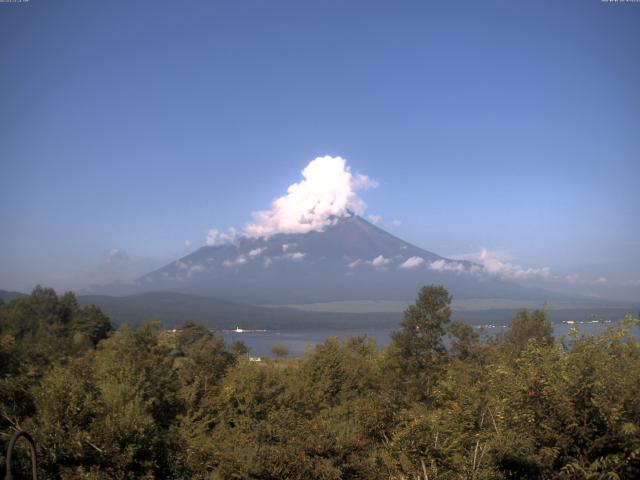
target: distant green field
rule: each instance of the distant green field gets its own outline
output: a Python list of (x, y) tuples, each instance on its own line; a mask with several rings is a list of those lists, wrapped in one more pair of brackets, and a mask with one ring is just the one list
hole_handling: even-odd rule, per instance
[[(206, 297), (169, 292), (151, 292), (142, 294), (119, 297), (99, 295), (80, 295), (77, 300), (83, 305), (96, 304), (117, 324), (138, 324), (151, 320), (160, 321), (166, 328), (172, 328), (188, 320), (198, 322), (217, 329), (232, 329), (236, 327), (262, 329), (287, 329), (310, 330), (328, 328), (344, 329), (359, 328), (395, 327), (401, 322), (403, 312), (412, 301), (384, 301), (362, 300), (307, 304), (268, 306), (256, 306)], [(640, 306), (628, 303), (586, 301), (581, 303), (561, 302), (545, 304), (540, 302), (497, 299), (472, 299), (453, 302), (453, 319), (473, 324), (508, 324), (520, 308), (546, 308), (551, 322), (587, 320), (594, 315), (602, 319), (617, 320), (630, 313), (636, 315)], [(20, 293), (0, 291), (0, 299), (7, 301), (26, 296)]]
[[(452, 304), (454, 311), (460, 312), (471, 311), (500, 310), (515, 310), (524, 308), (531, 309), (546, 308), (550, 310), (567, 310), (599, 308), (610, 309), (637, 309), (637, 305), (627, 302), (586, 301), (560, 301), (548, 302), (529, 300), (516, 300), (496, 298), (471, 299), (453, 300)], [(409, 299), (404, 301), (376, 300), (362, 300), (327, 302), (321, 303), (279, 305), (275, 307), (291, 308), (311, 312), (358, 313), (399, 313), (404, 311), (409, 305), (413, 303), (415, 299)]]

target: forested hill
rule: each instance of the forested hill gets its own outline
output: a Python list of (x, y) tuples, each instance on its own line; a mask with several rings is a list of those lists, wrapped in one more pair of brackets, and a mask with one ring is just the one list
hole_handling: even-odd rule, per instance
[[(149, 320), (159, 320), (167, 328), (173, 328), (188, 319), (213, 328), (228, 329), (237, 327), (274, 330), (283, 329), (309, 330), (329, 328), (334, 329), (354, 329), (397, 326), (402, 318), (402, 311), (391, 312), (347, 313), (313, 311), (278, 307), (263, 307), (200, 296), (168, 292), (151, 292), (142, 294), (119, 297), (98, 295), (83, 295), (78, 297), (78, 302), (83, 305), (97, 304), (116, 323), (140, 324)], [(583, 321), (595, 316), (603, 319), (618, 320), (638, 310), (638, 306), (633, 304), (623, 304), (604, 306), (595, 303), (591, 306), (583, 305), (548, 309), (548, 317), (553, 322), (572, 321)], [(472, 324), (508, 324), (518, 311), (518, 308), (510, 308), (468, 309), (453, 310), (452, 319)]]
[(0, 289), (0, 300), (6, 302), (19, 298), (23, 298), (27, 296), (27, 295), (19, 292), (9, 291), (4, 290)]
[[(394, 312), (344, 313), (312, 311), (279, 307), (263, 307), (201, 296), (169, 292), (150, 292), (128, 296), (81, 295), (76, 298), (80, 305), (96, 305), (117, 325), (126, 323), (136, 325), (152, 320), (160, 321), (165, 328), (173, 328), (187, 320), (197, 322), (211, 328), (230, 329), (239, 326), (243, 328), (278, 330), (287, 329), (304, 330), (325, 329), (355, 329), (397, 326), (402, 318), (401, 308)], [(591, 305), (580, 304), (548, 309), (548, 317), (553, 322), (572, 321), (584, 321), (594, 315), (603, 319), (618, 320), (630, 313), (637, 312), (639, 308), (637, 304), (615, 302), (603, 305), (595, 302)], [(467, 308), (453, 311), (452, 319), (472, 324), (507, 324), (516, 314), (519, 308)], [(17, 298), (27, 298), (26, 294), (15, 292), (0, 291), (0, 298), (7, 302)]]
[[(176, 333), (161, 330), (156, 324), (115, 328), (99, 308), (79, 306), (73, 294), (56, 295), (52, 290), (39, 288), (29, 296), (0, 306), (0, 466), (11, 433), (24, 428), (36, 440), (39, 478), (82, 480), (167, 479), (342, 480), (471, 479), (634, 480), (640, 477), (640, 342), (630, 333), (640, 322), (631, 317), (597, 337), (583, 337), (576, 331), (564, 343), (554, 339), (545, 311), (520, 311), (504, 334), (484, 342), (471, 326), (451, 321), (451, 298), (443, 287), (424, 287), (383, 350), (365, 337), (330, 339), (298, 358), (288, 359), (281, 349), (278, 358), (251, 361), (242, 343), (227, 344), (208, 328), (185, 322)], [(18, 476), (30, 469), (25, 443), (19, 443), (13, 469)], [(450, 349), (444, 346), (445, 334), (450, 338)]]
[(86, 295), (78, 297), (79, 303), (85, 305), (95, 304), (111, 317), (113, 321), (119, 324), (126, 323), (139, 324), (149, 320), (160, 320), (165, 327), (172, 328), (187, 320), (194, 321), (212, 328), (227, 329), (237, 327), (260, 329), (282, 329), (353, 328), (359, 328), (383, 326), (388, 327), (397, 325), (402, 318), (402, 313), (376, 313), (370, 314), (318, 312), (310, 312), (289, 308), (280, 308), (262, 307), (200, 296), (169, 292), (151, 292), (141, 294), (119, 297), (99, 295)]

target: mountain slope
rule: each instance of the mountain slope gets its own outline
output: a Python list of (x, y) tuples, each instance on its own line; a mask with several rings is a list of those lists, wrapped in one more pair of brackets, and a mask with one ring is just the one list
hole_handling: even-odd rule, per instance
[(26, 297), (26, 295), (22, 293), (19, 292), (2, 290), (0, 288), (0, 300), (1, 300), (5, 302), (9, 302), (16, 299)]
[(103, 295), (82, 295), (77, 298), (81, 305), (97, 305), (117, 324), (129, 323), (138, 324), (152, 320), (159, 320), (164, 327), (171, 328), (179, 326), (184, 321), (193, 321), (218, 329), (230, 329), (239, 326), (245, 329), (285, 329), (290, 328), (303, 329), (328, 328), (392, 326), (397, 325), (402, 316), (401, 312), (389, 313), (359, 314), (324, 312), (308, 312), (287, 308), (271, 308), (255, 306), (206, 297), (170, 292), (150, 292), (120, 297)]
[[(202, 247), (193, 253), (140, 278), (132, 288), (139, 292), (161, 290), (201, 295), (254, 304), (288, 304), (360, 299), (388, 300), (413, 298), (416, 292), (424, 284), (435, 283), (445, 285), (456, 298), (490, 298), (547, 299), (555, 297), (548, 292), (529, 289), (494, 277), (474, 275), (481, 267), (470, 262), (450, 260), (406, 242), (373, 225), (357, 215), (339, 218), (323, 231), (314, 231), (303, 234), (280, 234), (267, 238), (252, 238), (242, 237), (232, 244)], [(407, 269), (407, 261), (420, 264)], [(438, 268), (427, 268), (434, 264)]]

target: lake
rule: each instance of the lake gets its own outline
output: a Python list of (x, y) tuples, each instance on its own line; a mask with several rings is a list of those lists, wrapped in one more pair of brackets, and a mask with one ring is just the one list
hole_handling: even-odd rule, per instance
[[(336, 337), (343, 341), (347, 336), (365, 336), (375, 338), (379, 347), (387, 346), (390, 341), (390, 334), (395, 328), (371, 328), (367, 329), (334, 329), (300, 330), (247, 331), (240, 333), (233, 331), (222, 331), (221, 333), (226, 342), (242, 341), (250, 350), (250, 355), (256, 357), (272, 357), (271, 348), (277, 345), (283, 345), (288, 348), (290, 356), (300, 356), (307, 350), (331, 337)], [(610, 326), (616, 326), (616, 323), (599, 323), (577, 323), (573, 324), (559, 323), (554, 324), (554, 334), (558, 337), (566, 335), (573, 326), (578, 327), (579, 331), (585, 335), (598, 334)], [(500, 332), (506, 327), (502, 325), (496, 325), (489, 328), (485, 327), (485, 334), (492, 335)], [(640, 327), (634, 327), (634, 335), (640, 339)]]

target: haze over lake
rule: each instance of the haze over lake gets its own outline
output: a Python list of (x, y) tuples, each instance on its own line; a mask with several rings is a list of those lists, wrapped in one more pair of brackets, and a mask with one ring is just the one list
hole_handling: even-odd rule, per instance
[[(249, 355), (257, 357), (273, 357), (272, 348), (276, 346), (286, 346), (289, 350), (289, 356), (298, 356), (312, 349), (315, 345), (323, 343), (328, 339), (333, 337), (343, 340), (349, 336), (364, 336), (375, 339), (377, 346), (381, 348), (388, 346), (390, 342), (390, 333), (400, 327), (392, 328), (340, 329), (326, 329), (297, 331), (293, 330), (249, 331), (240, 333), (226, 330), (220, 332), (224, 339), (230, 343), (237, 341), (243, 342), (250, 350)], [(582, 323), (555, 323), (552, 329), (556, 338), (568, 335), (572, 328), (577, 328), (581, 335), (599, 335), (608, 328), (617, 327), (617, 322), (606, 323), (602, 322), (594, 323), (587, 321)], [(490, 336), (498, 334), (505, 329), (506, 325), (478, 326), (477, 331), (482, 331), (484, 336)], [(640, 339), (640, 325), (632, 329), (633, 334)]]

